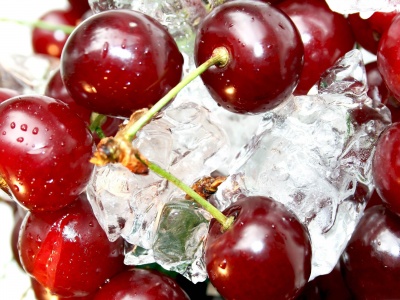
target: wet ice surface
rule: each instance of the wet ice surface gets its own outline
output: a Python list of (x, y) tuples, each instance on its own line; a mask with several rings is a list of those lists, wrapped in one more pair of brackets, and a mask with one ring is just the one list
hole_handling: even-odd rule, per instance
[[(104, 167), (96, 167), (91, 181), (88, 186), (87, 192), (94, 211), (110, 240), (114, 240), (121, 235), (130, 243), (139, 246), (126, 256), (126, 263), (135, 265), (149, 263), (157, 261), (154, 256), (153, 249), (160, 214), (165, 204), (176, 198), (180, 198), (184, 196), (183, 192), (151, 171), (147, 176), (133, 174), (125, 168), (118, 164), (112, 164)], [(194, 103), (188, 102), (178, 106), (170, 106), (159, 116), (140, 131), (133, 144), (140, 149), (141, 153), (151, 161), (159, 165), (190, 185), (204, 176), (208, 176), (222, 164), (224, 164), (226, 154), (229, 149), (229, 144), (225, 133), (214, 123), (208, 110)], [(203, 244), (195, 241), (201, 248)]]
[(400, 0), (326, 0), (330, 8), (334, 11), (342, 14), (361, 13), (362, 16), (366, 18), (370, 16), (373, 12), (378, 11), (387, 12), (395, 10), (400, 8)]
[(353, 50), (321, 80), (319, 94), (314, 96), (292, 97), (279, 107), (265, 115), (255, 135), (250, 142), (240, 153), (227, 181), (221, 185), (214, 200), (222, 209), (243, 195), (265, 195), (285, 204), (307, 227), (310, 233), (313, 253), (311, 278), (328, 273), (332, 270), (352, 233), (360, 217), (373, 189), (371, 170), (371, 162), (374, 146), (380, 133), (390, 122), (390, 112), (383, 106), (372, 109), (372, 100), (366, 97), (365, 71), (359, 50)]

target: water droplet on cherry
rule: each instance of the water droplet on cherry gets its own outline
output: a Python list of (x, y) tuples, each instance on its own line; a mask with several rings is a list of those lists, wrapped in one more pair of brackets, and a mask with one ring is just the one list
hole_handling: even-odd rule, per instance
[(32, 134), (38, 134), (39, 130), (38, 127), (34, 127), (32, 131)]
[(14, 129), (16, 126), (15, 122), (12, 122), (10, 125), (11, 129)]
[(24, 139), (23, 137), (19, 137), (15, 140), (18, 140), (16, 141), (21, 143), (25, 140)]
[(20, 127), (21, 130), (23, 131), (27, 131), (28, 127), (27, 124), (22, 124)]

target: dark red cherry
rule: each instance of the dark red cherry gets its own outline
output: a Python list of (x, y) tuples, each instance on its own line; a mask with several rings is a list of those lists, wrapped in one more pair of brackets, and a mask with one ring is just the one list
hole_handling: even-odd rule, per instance
[(400, 47), (398, 47), (400, 40), (400, 17), (396, 17), (393, 21), (388, 29), (382, 36), (380, 40), (379, 47), (377, 53), (377, 61), (379, 70), (388, 88), (396, 99), (400, 99), (400, 76), (398, 76), (398, 71), (400, 67)]
[(67, 105), (49, 97), (37, 95), (29, 95), (12, 98), (0, 104), (0, 174), (5, 180), (12, 194), (21, 205), (31, 210), (55, 210), (65, 206), (74, 201), (85, 188), (93, 170), (93, 166), (89, 161), (93, 154), (93, 138), (86, 125)]
[(366, 19), (368, 23), (369, 23), (371, 28), (381, 35), (389, 28), (392, 22), (399, 12), (395, 10), (394, 11), (388, 12), (374, 12), (370, 17)]
[(105, 281), (124, 269), (124, 242), (122, 237), (114, 242), (109, 241), (104, 231), (97, 221), (86, 198), (82, 195), (79, 199), (69, 206), (53, 212), (29, 212), (22, 223), (18, 247), (22, 264), (28, 274), (34, 277), (41, 285), (60, 296), (69, 297), (83, 297), (95, 292)]
[(140, 269), (132, 268), (116, 275), (96, 293), (94, 300), (109, 300), (132, 299), (150, 300), (155, 299), (182, 300), (189, 300), (188, 296), (174, 280), (166, 275), (154, 270)]
[(372, 172), (376, 190), (383, 201), (391, 210), (400, 215), (400, 180), (399, 182), (400, 174), (400, 122), (396, 122), (388, 126), (380, 136), (376, 146), (376, 150), (373, 159)]
[(12, 89), (4, 88), (0, 88), (0, 103), (4, 102), (4, 101), (9, 99), (10, 98), (15, 97), (20, 95), (21, 94), (17, 91)]
[(378, 205), (370, 208), (366, 210), (351, 238), (341, 258), (341, 264), (345, 280), (347, 285), (351, 291), (354, 299), (400, 299), (400, 292), (398, 288), (400, 283), (400, 218), (385, 207)]
[(180, 81), (182, 73), (183, 58), (174, 40), (162, 25), (150, 17), (136, 11), (124, 10), (110, 10), (91, 16), (80, 24), (71, 35), (66, 44), (61, 59), (61, 75), (64, 83), (72, 98), (79, 104), (90, 110), (106, 115), (128, 117), (135, 110), (151, 106), (155, 103)]
[(77, 104), (71, 97), (66, 89), (62, 80), (61, 75), (59, 69), (52, 74), (52, 75), (47, 83), (44, 93), (46, 96), (63, 101), (65, 103), (79, 116), (90, 126), (90, 118), (92, 112), (86, 108), (82, 106)]
[(224, 231), (219, 223), (213, 219), (210, 227), (205, 249), (205, 262), (210, 281), (220, 293), (224, 299), (294, 299), (301, 291), (309, 279), (311, 268), (311, 247), (307, 229), (299, 222), (297, 218), (280, 203), (265, 197), (252, 196), (240, 199), (224, 211), (225, 216), (234, 216), (235, 220), (231, 227)]
[(303, 62), (303, 47), (300, 36), (293, 23), (284, 13), (270, 5), (259, 1), (231, 1), (217, 7), (207, 15), (200, 25), (195, 42), (195, 61), (197, 66), (209, 59), (216, 48), (225, 47), (230, 55), (230, 61), (224, 66), (214, 66), (210, 68), (201, 75), (202, 80), (217, 103), (230, 111), (241, 113), (260, 113), (272, 109), (284, 101), (293, 91), (297, 85)]
[(348, 19), (356, 40), (358, 44), (366, 50), (372, 53), (376, 55), (378, 47), (380, 38), (381, 35), (375, 30), (371, 26), (368, 20), (360, 17), (359, 13), (356, 13), (348, 15)]
[[(40, 28), (34, 28), (32, 35), (32, 44), (34, 52), (41, 54), (45, 54), (56, 57), (60, 57), (64, 46), (69, 35), (65, 33), (61, 30), (48, 30)], [(70, 11), (64, 10), (51, 10), (42, 16), (40, 20), (54, 24), (63, 25), (76, 26), (79, 21), (78, 17)]]
[(78, 16), (82, 16), (90, 10), (89, 0), (68, 0), (69, 3), (72, 11)]
[(57, 295), (56, 295), (49, 290), (49, 289), (44, 287), (32, 277), (31, 278), (31, 286), (34, 293), (35, 297), (36, 300), (84, 300), (93, 300), (94, 296), (93, 294), (86, 296), (69, 297), (65, 297)]
[(286, 0), (276, 6), (283, 10), (292, 20), (296, 26), (301, 36), (302, 41), (304, 45), (304, 65), (298, 85), (295, 91), (295, 95), (303, 95), (307, 94), (313, 85), (319, 81), (321, 75), (330, 67), (342, 56), (354, 47), (355, 41), (349, 25), (346, 19), (341, 15), (330, 10), (325, 1), (317, 0)]

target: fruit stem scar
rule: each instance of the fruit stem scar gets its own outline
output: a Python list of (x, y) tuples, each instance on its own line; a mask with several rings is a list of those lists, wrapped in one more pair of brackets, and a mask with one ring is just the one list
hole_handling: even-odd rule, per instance
[(213, 52), (210, 58), (202, 64), (192, 71), (184, 78), (173, 88), (153, 106), (140, 118), (131, 126), (127, 125), (124, 130), (124, 139), (131, 141), (135, 138), (137, 132), (166, 105), (187, 85), (208, 69), (213, 65), (224, 66), (229, 62), (230, 58), (229, 53), (227, 49), (223, 47), (217, 47)]
[(225, 231), (230, 227), (234, 220), (233, 216), (227, 217), (220, 211), (214, 206), (202, 197), (197, 193), (190, 187), (183, 182), (172, 174), (167, 171), (156, 164), (147, 160), (143, 160), (143, 157), (137, 156), (137, 159), (141, 161), (143, 164), (147, 165), (150, 170), (164, 178), (174, 184), (188, 195), (193, 199), (214, 217), (222, 226)]

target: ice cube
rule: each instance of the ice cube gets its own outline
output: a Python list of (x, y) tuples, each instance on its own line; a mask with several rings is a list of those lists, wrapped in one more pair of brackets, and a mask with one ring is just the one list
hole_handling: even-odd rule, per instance
[(339, 13), (344, 14), (360, 13), (363, 18), (367, 18), (377, 11), (382, 12), (389, 12), (400, 8), (400, 0), (326, 0), (326, 1), (330, 8), (332, 10)]
[(371, 171), (371, 162), (375, 144), (380, 133), (390, 122), (390, 111), (384, 106), (373, 107), (371, 99), (366, 96), (367, 90), (362, 56), (358, 50), (352, 50), (328, 71), (321, 80), (319, 95), (291, 97), (279, 107), (265, 115), (255, 135), (239, 154), (227, 180), (220, 186), (213, 200), (222, 209), (232, 203), (241, 195), (261, 195), (268, 196), (284, 204), (293, 211), (310, 232), (313, 253), (311, 278), (330, 272), (337, 262), (358, 221), (373, 190)]

